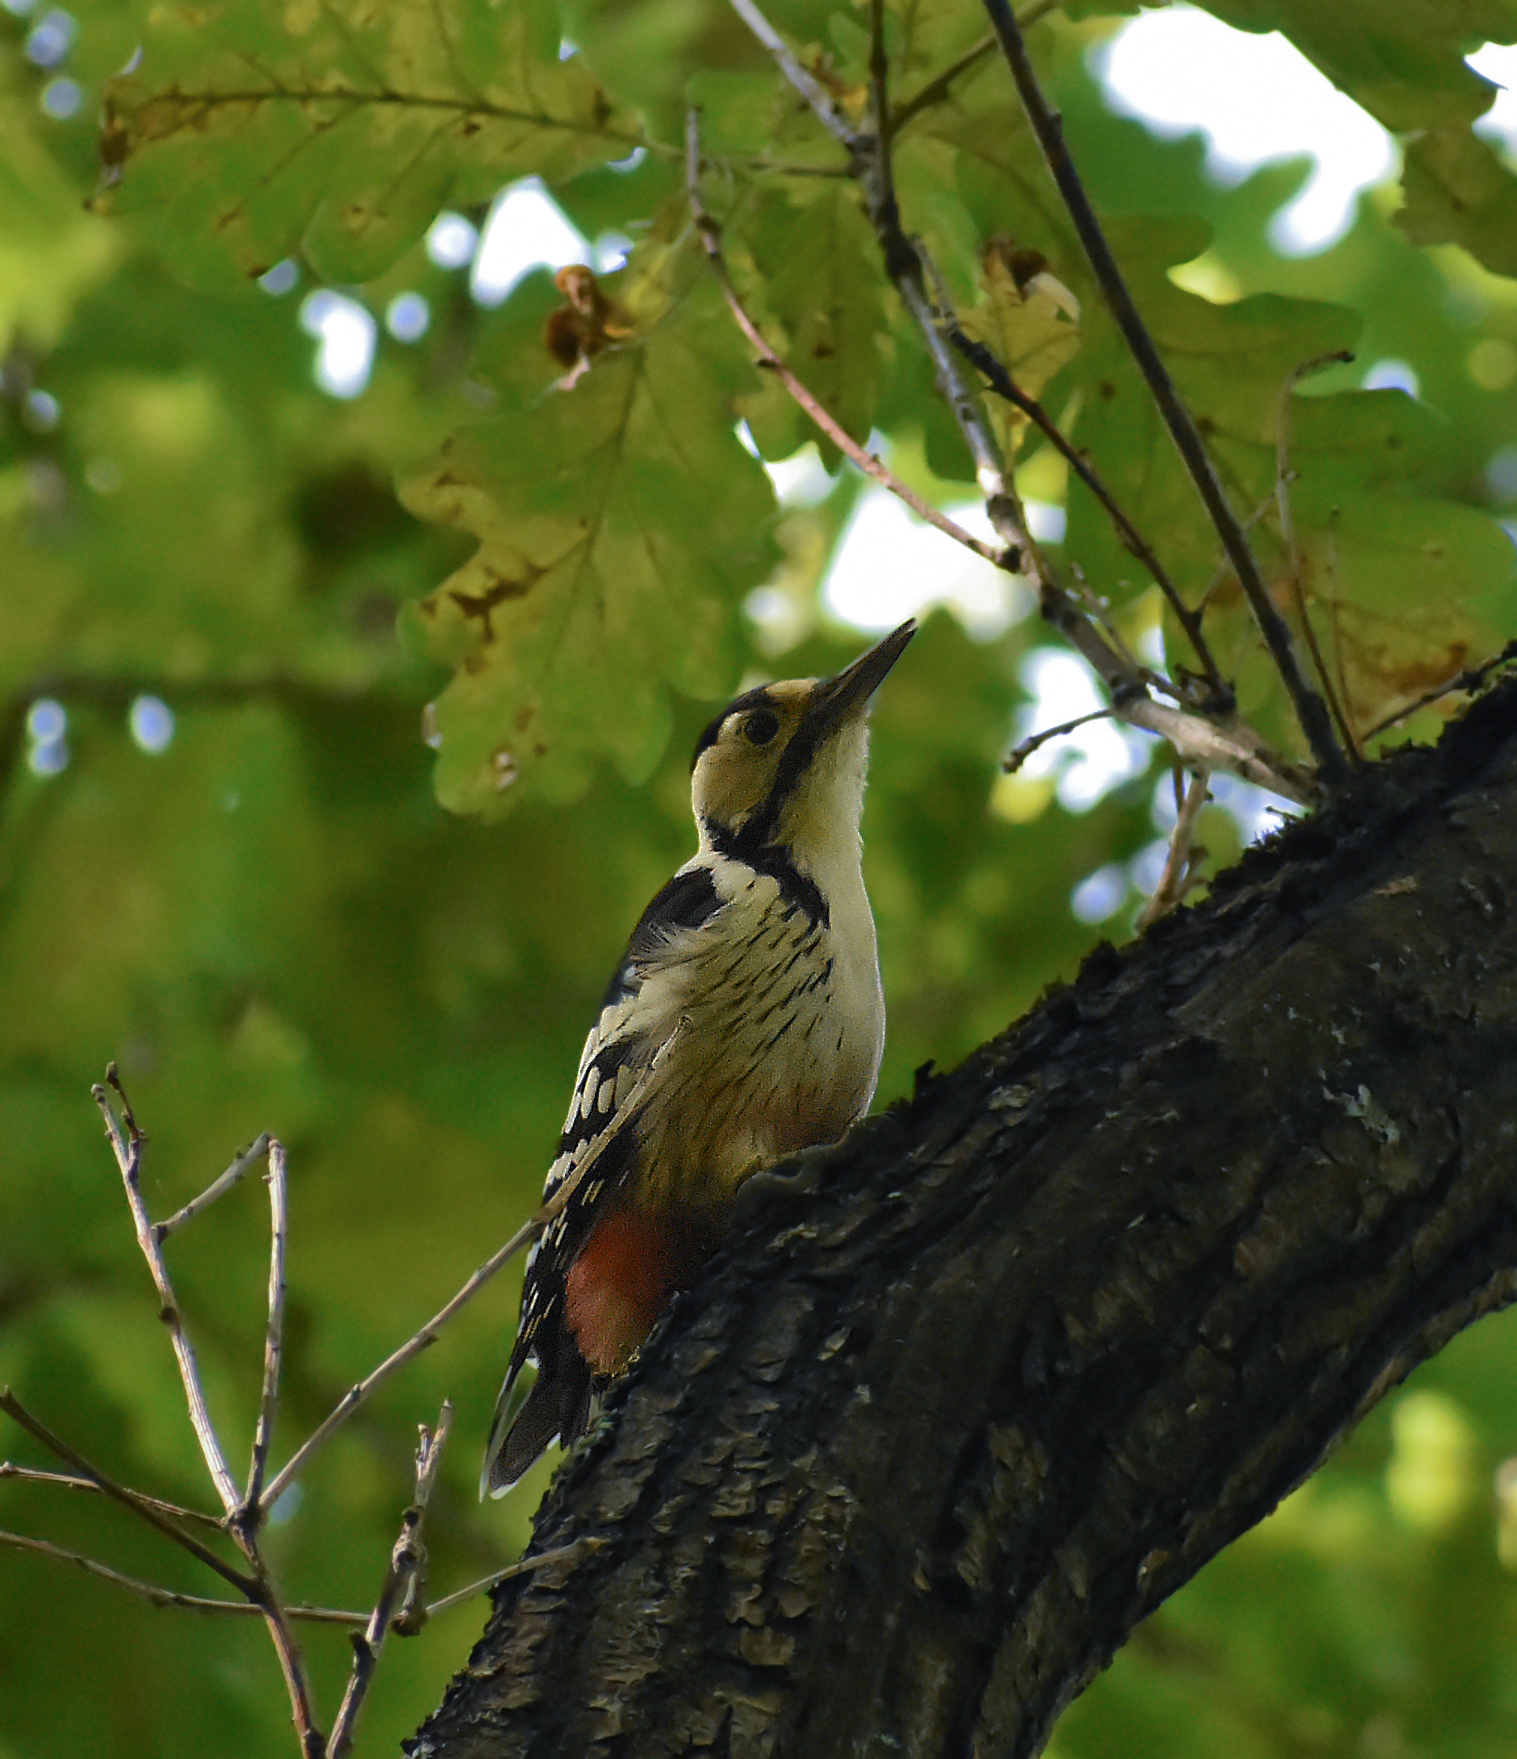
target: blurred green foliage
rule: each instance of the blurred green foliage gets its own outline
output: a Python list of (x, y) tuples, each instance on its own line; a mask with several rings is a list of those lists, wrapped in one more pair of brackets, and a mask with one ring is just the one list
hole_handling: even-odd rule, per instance
[[(818, 583), (860, 497), (854, 479), (783, 505), (732, 431), (739, 412), (769, 459), (808, 439), (802, 418), (753, 371), (692, 246), (680, 198), (685, 96), (698, 95), (734, 272), (757, 314), (856, 436), (882, 431), (903, 475), (950, 504), (974, 498), (966, 457), (872, 254), (836, 156), (724, 4), (396, 2), (383, 8), (81, 0), (62, 67), (27, 57), (37, 18), (0, 14), (0, 1381), (114, 1474), (165, 1497), (204, 1503), (204, 1478), (88, 1087), (116, 1059), (150, 1138), (147, 1201), (166, 1215), (266, 1127), (292, 1154), (291, 1331), (276, 1460), (491, 1251), (530, 1207), (554, 1144), (582, 1033), (632, 920), (692, 844), (683, 758), (713, 703), (750, 675), (830, 670), (860, 645), (818, 610)], [(1425, 174), (1430, 142), (1467, 159), (1480, 97), (1459, 56), (1517, 21), (1497, 0), (1435, 14), (1406, 0), (1360, 9), (1216, 5), (1249, 29), (1277, 24), (1385, 121), (1428, 129), (1409, 161), (1405, 231), (1377, 194), (1330, 251), (1282, 259), (1264, 235), (1304, 168), (1272, 165), (1231, 190), (1205, 178), (1199, 141), (1162, 142), (1105, 110), (1083, 55), (1111, 24), (1081, 4), (1035, 37), (1083, 171), (1241, 506), (1269, 500), (1288, 374), (1356, 338), (1361, 363), (1314, 377), (1289, 407), (1299, 579), (1361, 728), (1517, 630), (1511, 548), (1491, 518), (1516, 500), (1517, 304), (1507, 168), (1482, 161), (1483, 197), (1452, 229)], [(1059, 1753), (1478, 1754), (1512, 1742), (1517, 1496), (1507, 1475), (1517, 1330), (1492, 1320), (1444, 1352), (1299, 1495), (1161, 1611), (1059, 1728)], [(1097, 869), (1117, 874), (1112, 931), (1126, 933), (1163, 760), (1083, 812), (1061, 805), (1051, 778), (996, 779), (1045, 632), (1025, 617), (989, 637), (936, 614), (880, 699), (865, 832), (891, 1019), (882, 1100), (999, 1030), (1094, 942), (1070, 892)], [(0, 1550), (0, 1757), (291, 1752), (276, 1666), (257, 1624), (150, 1609), (46, 1561)], [(983, 61), (901, 133), (901, 202), (964, 307), (981, 302), (979, 250), (996, 233), (1041, 250), (1083, 307), (1077, 350), (1055, 331), (1047, 392), (1191, 591), (1210, 580), (1217, 550), (1098, 303), (999, 66)], [(349, 1426), (307, 1475), (270, 1542), (291, 1596), (356, 1607), (372, 1600), (408, 1489), (413, 1428), (451, 1394), (460, 1413), (430, 1528), (434, 1593), (504, 1564), (522, 1544), (544, 1467), (506, 1503), (477, 1507), (474, 1474), (515, 1313), (512, 1272)], [(491, 310), (421, 242), (443, 202), (471, 213), (521, 173), (540, 173), (579, 229), (633, 240), (627, 269), (604, 280), (622, 342), (567, 392), (541, 335), (560, 297), (540, 272)], [(172, 1265), (233, 1460), (249, 1445), (260, 1354), (267, 1218), (253, 1183), (170, 1243)], [(345, 401), (318, 390), (298, 302), (329, 279), (377, 316), (402, 292), (428, 301), (431, 328), (409, 345), (381, 330), (368, 387)], [(88, 1499), (6, 1483), (0, 1520), (172, 1586), (207, 1591), (187, 1559)], [(386, 1650), (360, 1748), (393, 1751), (465, 1658), (483, 1601)], [(907, 98), (984, 33), (970, 0), (891, 10), (895, 90)], [(1077, 493), (1064, 546), (1135, 642), (1155, 628), (1155, 594)], [(773, 15), (852, 107), (861, 102), (866, 15), (824, 0), (786, 0)], [(1295, 737), (1237, 606), (1217, 594), (1218, 648), (1271, 737)], [(343, 1636), (317, 1628), (305, 1640), (327, 1717), (347, 1664)], [(1367, 361), (1410, 362), (1423, 398), (1357, 389)], [(1027, 492), (1058, 501), (1064, 474), (1017, 429)], [(1210, 808), (1202, 835), (1218, 861), (1237, 849), (1234, 821)], [(1255, 528), (1273, 579), (1289, 562), (1276, 519)], [(300, 282), (280, 295), (248, 279), (285, 258)], [(92, 210), (102, 101), (110, 188)], [(173, 711), (167, 745), (142, 718), (144, 697)], [(14, 1430), (0, 1452), (45, 1465)]]

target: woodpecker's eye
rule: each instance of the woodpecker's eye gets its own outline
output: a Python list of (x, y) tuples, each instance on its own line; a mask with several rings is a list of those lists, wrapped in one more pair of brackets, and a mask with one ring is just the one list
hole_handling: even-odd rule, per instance
[(766, 745), (774, 738), (779, 728), (779, 720), (777, 715), (769, 709), (760, 709), (749, 715), (744, 730), (750, 742), (758, 746)]

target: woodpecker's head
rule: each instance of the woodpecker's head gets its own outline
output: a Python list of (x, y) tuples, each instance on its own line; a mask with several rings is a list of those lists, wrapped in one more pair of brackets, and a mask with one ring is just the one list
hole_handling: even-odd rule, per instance
[(803, 848), (816, 841), (836, 837), (845, 825), (856, 829), (861, 814), (868, 744), (867, 723), (872, 696), (916, 631), (915, 621), (909, 619), (840, 673), (830, 678), (781, 681), (744, 692), (710, 723), (699, 740), (692, 761), (692, 802), (704, 841), (756, 849), (774, 845)]

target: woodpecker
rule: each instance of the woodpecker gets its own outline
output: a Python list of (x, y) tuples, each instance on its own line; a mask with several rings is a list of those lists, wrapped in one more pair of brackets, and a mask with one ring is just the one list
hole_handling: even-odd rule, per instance
[(519, 1326), (485, 1458), (480, 1494), (501, 1495), (557, 1436), (567, 1447), (585, 1431), (597, 1393), (626, 1369), (675, 1291), (688, 1287), (725, 1234), (740, 1185), (752, 1172), (784, 1156), (837, 1139), (868, 1109), (878, 1077), (885, 1023), (873, 920), (862, 877), (860, 831), (872, 696), (916, 632), (909, 619), (835, 677), (776, 682), (738, 695), (703, 731), (692, 758), (692, 800), (700, 847), (643, 912), (586, 1041), (558, 1154), (546, 1177), (545, 1202), (583, 1167), (581, 1180), (538, 1241), (526, 1265)]

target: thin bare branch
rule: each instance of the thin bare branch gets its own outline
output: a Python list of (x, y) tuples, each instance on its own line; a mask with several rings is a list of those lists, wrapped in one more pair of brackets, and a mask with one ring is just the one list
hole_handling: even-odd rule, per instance
[[(0, 1479), (10, 1478), (19, 1481), (47, 1484), (77, 1492), (103, 1494), (101, 1483), (91, 1478), (24, 1467), (7, 1460), (0, 1462)], [(191, 1509), (140, 1493), (135, 1493), (144, 1502), (172, 1519), (200, 1523), (220, 1531), (225, 1529), (222, 1517)]]
[[(817, 112), (848, 149), (888, 274), (933, 360), (938, 386), (953, 413), (968, 448), (993, 529), (1008, 542), (999, 566), (1009, 570), (1026, 569), (1038, 583), (1042, 614), (1086, 658), (1111, 693), (1116, 717), (1169, 739), (1186, 765), (1226, 768), (1294, 800), (1312, 799), (1313, 783), (1276, 755), (1246, 726), (1220, 723), (1151, 699), (1146, 675), (1111, 645), (1060, 582), (1028, 530), (1025, 511), (1000, 456), (999, 447), (959, 355), (938, 325), (920, 256), (902, 227), (887, 153), (878, 138), (833, 127), (838, 115), (822, 93), (832, 119)], [(731, 2), (801, 95), (816, 108), (815, 84), (750, 0)], [(884, 114), (888, 103), (883, 69), (872, 73), (873, 105)]]
[[(902, 230), (890, 172), (888, 153), (881, 150), (878, 136), (853, 131), (812, 76), (801, 65), (751, 0), (731, 0), (734, 9), (774, 58), (781, 71), (850, 155), (852, 173), (860, 183), (869, 215), (881, 245), (886, 270), (932, 356), (937, 382), (966, 440), (993, 527), (1008, 545), (998, 565), (1016, 572), (1024, 565), (1024, 554), (1035, 551), (1019, 501), (1005, 480), (998, 445), (956, 356), (933, 324), (918, 259)], [(874, 105), (888, 104), (882, 77), (875, 78)]]
[[(184, 1327), (163, 1256), (161, 1240), (150, 1221), (139, 1186), (143, 1139), (114, 1064), (107, 1069), (107, 1082), (121, 1100), (122, 1116), (118, 1123), (104, 1088), (92, 1089), (121, 1172), (138, 1242), (159, 1295), (160, 1316), (168, 1327), (191, 1419), (211, 1479), (226, 1512), (228, 1529), (252, 1567), (251, 1577), (230, 1571), (213, 1554), (159, 1516), (138, 1510), (239, 1588), (262, 1612), (285, 1680), (294, 1723), (305, 1759), (322, 1759), (326, 1742), (315, 1720), (303, 1659), (276, 1589), (258, 1547), (256, 1527), (263, 1504), (244, 1505), (209, 1414), (194, 1352)], [(282, 1241), (276, 1240), (276, 1254), (280, 1255), (282, 1281)]]
[(1196, 656), (1218, 712), (1229, 712), (1235, 696), (1220, 672), (1203, 635), (1201, 614), (1189, 608), (1162, 563), (1081, 450), (1073, 445), (1039, 401), (1022, 390), (991, 349), (966, 335), (958, 322), (942, 279), (918, 241), (914, 241), (930, 277), (939, 324), (950, 343), (980, 372), (995, 393), (1027, 416), (1051, 443), (1101, 505), (1126, 548), (1146, 568), (1169, 603)]
[(421, 1426), (416, 1461), (415, 1489), (412, 1504), (406, 1508), (381, 1593), (363, 1631), (352, 1638), (354, 1656), (350, 1677), (332, 1731), (329, 1750), (332, 1759), (343, 1759), (351, 1745), (357, 1718), (374, 1675), (385, 1638), (422, 1567), (425, 1553), (422, 1537), (427, 1509), (454, 1412), (450, 1402), (444, 1401), (435, 1430)]
[(1037, 750), (1051, 741), (1067, 735), (1082, 726), (1097, 720), (1111, 718), (1116, 711), (1108, 707), (1087, 713), (1029, 736), (1012, 749), (1002, 760), (1002, 772), (1008, 774), (1015, 774)]
[(532, 1242), (572, 1199), (586, 1177), (636, 1112), (639, 1104), (682, 1039), (682, 1029), (677, 1029), (632, 1089), (611, 1126), (602, 1133), (581, 1162), (507, 1242), (468, 1278), (452, 1298), (424, 1325), (367, 1376), (351, 1388), (266, 1487), (259, 1501), (259, 1512), (267, 1511), (336, 1431), (376, 1389), (433, 1343), (439, 1332), (521, 1249)]
[(1182, 902), (1193, 881), (1194, 854), (1193, 843), (1195, 827), (1201, 809), (1209, 799), (1209, 772), (1203, 768), (1193, 773), (1179, 808), (1176, 825), (1171, 835), (1165, 866), (1158, 885), (1137, 921), (1140, 931), (1145, 930), (1161, 917), (1171, 912)]
[(264, 1132), (245, 1150), (240, 1152), (224, 1172), (205, 1190), (164, 1221), (154, 1224), (154, 1233), (160, 1243), (206, 1209), (241, 1181), (248, 1171), (267, 1153), (270, 1141), (269, 1132)]
[(1186, 768), (1226, 769), (1269, 791), (1308, 806), (1318, 803), (1319, 786), (1314, 776), (1293, 765), (1272, 750), (1252, 729), (1238, 720), (1224, 724), (1145, 697), (1123, 704), (1120, 711), (1123, 720), (1167, 739)]
[(0, 1388), (0, 1407), (43, 1446), (79, 1474), (96, 1482), (103, 1493), (130, 1509), (148, 1524), (195, 1557), (227, 1582), (249, 1597), (258, 1598), (262, 1592), (258, 1582), (229, 1565), (201, 1542), (175, 1525), (150, 1499), (142, 1497), (94, 1466), (38, 1419), (15, 1398), (9, 1387)]
[(855, 139), (853, 130), (822, 85), (799, 61), (751, 0), (731, 0), (732, 6), (750, 30), (774, 58), (798, 93), (804, 98), (825, 128), (849, 150), (853, 150)]
[(191, 1419), (211, 1480), (228, 1515), (239, 1506), (240, 1496), (209, 1413), (193, 1348), (185, 1330), (158, 1238), (149, 1219), (139, 1185), (143, 1139), (113, 1063), (107, 1070), (107, 1081), (122, 1102), (122, 1119), (118, 1126), (105, 1089), (97, 1084), (91, 1092), (101, 1111), (122, 1177), (139, 1247), (145, 1258), (159, 1298), (160, 1316), (167, 1328), (180, 1373)]
[(284, 1266), (287, 1228), (287, 1172), (285, 1148), (276, 1139), (268, 1142), (269, 1169), (265, 1177), (269, 1188), (271, 1215), (271, 1252), (264, 1371), (244, 1507), (251, 1514), (257, 1510), (265, 1478), (278, 1399), (282, 1359), (285, 1288)]
[[(990, 33), (928, 81), (909, 99), (902, 102), (890, 114), (890, 131), (894, 138), (920, 113), (945, 99), (953, 86), (964, 74), (983, 64), (997, 48), (996, 38)], [(1044, 11), (1057, 4), (1059, 0), (1050, 0)]]
[[(74, 1566), (100, 1579), (125, 1589), (159, 1607), (178, 1607), (201, 1612), (237, 1616), (263, 1616), (262, 1609), (251, 1602), (220, 1600), (184, 1593), (126, 1575), (98, 1561), (40, 1539), (0, 1530), (0, 1545), (31, 1552)], [(286, 1608), (287, 1617), (304, 1621), (362, 1626), (369, 1615), (361, 1612), (302, 1605)]]
[(529, 1574), (599, 1548), (607, 1542), (599, 1536), (590, 1535), (567, 1545), (550, 1549), (531, 1557), (521, 1559), (426, 1606), (423, 1612), (408, 1622), (404, 1617), (397, 1618), (393, 1627), (398, 1634), (408, 1635), (416, 1634), (427, 1620), (490, 1591), (502, 1582), (524, 1574)]
[(1326, 665), (1308, 609), (1290, 498), (1290, 421), (1294, 389), (1302, 379), (1330, 364), (1347, 363), (1354, 359), (1351, 350), (1337, 350), (1298, 365), (1285, 378), (1277, 403), (1276, 506), (1291, 591), (1300, 628), (1321, 686), (1345, 749), (1356, 760), (1362, 760), (1362, 751)]
[[(896, 136), (916, 115), (946, 98), (954, 84), (966, 73), (983, 64), (997, 47), (997, 39), (990, 33), (932, 78), (909, 99), (900, 104), (891, 114), (891, 134)], [(1017, 15), (1018, 22), (1025, 30), (1059, 7), (1061, 0), (1040, 0)]]
[(1512, 639), (1499, 654), (1477, 666), (1463, 671), (1456, 677), (1424, 694), (1407, 706), (1386, 717), (1365, 733), (1365, 741), (1376, 737), (1404, 719), (1448, 695), (1458, 691), (1474, 691), (1480, 688), (1493, 671), (1517, 660), (1517, 639)]
[(1328, 711), (1303, 674), (1288, 625), (1272, 601), (1242, 527), (1229, 502), (1192, 416), (1180, 397), (1136, 307), (1063, 140), (1062, 117), (1047, 103), (1008, 0), (983, 0), (1031, 124), (1106, 301), (1149, 388), (1243, 588), (1325, 782), (1339, 782), (1348, 774), (1344, 755), (1335, 740)]
[(993, 563), (1000, 563), (1001, 550), (976, 538), (897, 477), (886, 465), (854, 440), (777, 355), (745, 309), (731, 279), (721, 247), (719, 226), (705, 208), (698, 191), (699, 152), (696, 114), (693, 110), (688, 117), (692, 173), (689, 185), (692, 216), (721, 291), (740, 329), (757, 353), (761, 365), (772, 371), (811, 420), (858, 468), (900, 498), (919, 517), (970, 550)]

